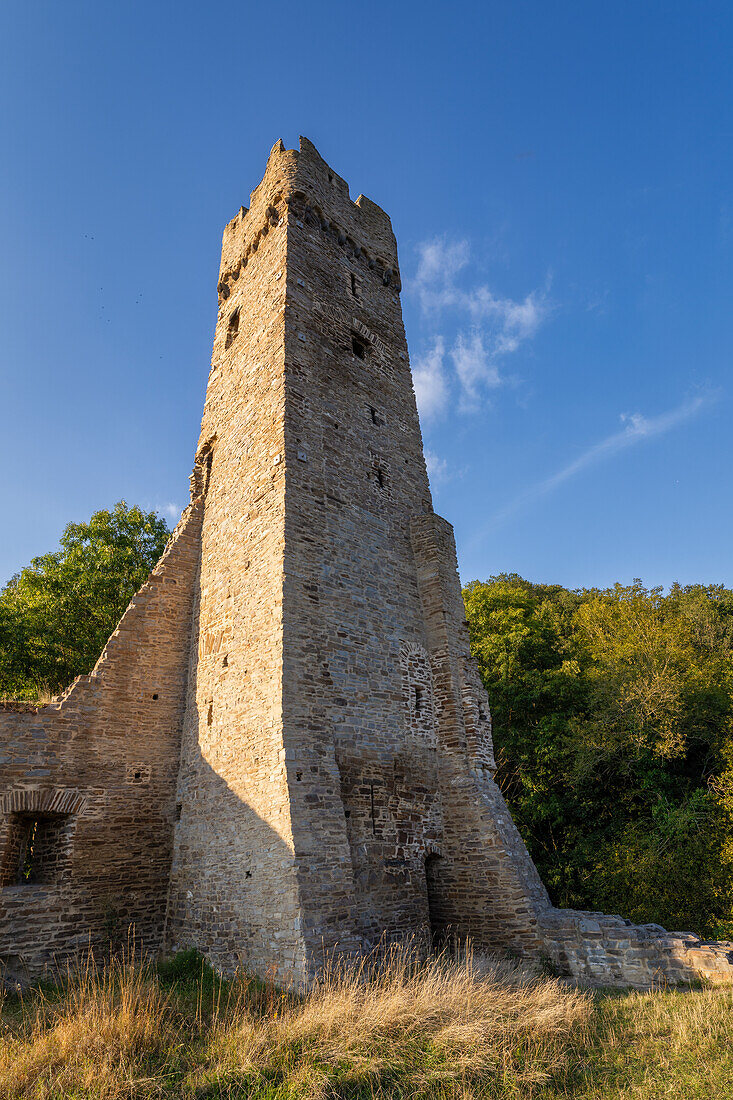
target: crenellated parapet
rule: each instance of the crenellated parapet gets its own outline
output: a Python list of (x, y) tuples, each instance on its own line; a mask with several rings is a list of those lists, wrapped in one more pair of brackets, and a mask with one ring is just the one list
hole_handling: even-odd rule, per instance
[(289, 212), (295, 219), (318, 224), (324, 235), (330, 236), (351, 256), (363, 264), (365, 270), (385, 286), (392, 286), (399, 292), (401, 288), (396, 243), (388, 215), (376, 204), (361, 194), (354, 203), (350, 198), (346, 182), (331, 169), (308, 139), (300, 137), (300, 151), (286, 150), (280, 140), (271, 151), (263, 179), (251, 195), (249, 208), (241, 207), (239, 212), (225, 227), (222, 245), (222, 256), (218, 287), (220, 304), (228, 299), (233, 287), (269, 232), (282, 225)]

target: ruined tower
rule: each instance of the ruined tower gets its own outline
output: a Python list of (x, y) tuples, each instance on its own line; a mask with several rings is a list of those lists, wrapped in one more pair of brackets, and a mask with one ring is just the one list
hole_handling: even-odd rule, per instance
[(170, 944), (200, 943), (223, 966), (236, 957), (301, 972), (326, 948), (358, 949), (387, 935), (460, 923), (519, 947), (515, 912), (526, 895), (545, 893), (522, 849), (486, 908), (489, 869), (501, 875), (481, 809), (493, 767), (488, 703), (471, 662), (450, 526), (433, 514), (401, 313), (397, 250), (388, 215), (364, 196), (352, 202), (346, 184), (303, 138), (299, 152), (273, 147), (261, 185), (225, 230), (219, 284), (220, 306), (197, 461), (204, 499), (200, 566), (183, 743), (168, 920)]
[(75, 681), (61, 700), (43, 708), (0, 708), (0, 962), (9, 974), (31, 973), (134, 924), (138, 941), (154, 951), (196, 946), (227, 972), (240, 965), (285, 979), (306, 979), (328, 951), (365, 951), (381, 939), (424, 931), (470, 936), (479, 947), (526, 956), (550, 955), (567, 973), (606, 982), (648, 983), (662, 970), (668, 977), (729, 974), (726, 952), (630, 925), (621, 918), (554, 910), (495, 783), (488, 699), (472, 662), (451, 526), (433, 512), (402, 320), (397, 246), (386, 213), (363, 196), (352, 202), (346, 184), (303, 138), (298, 151), (274, 146), (261, 183), (224, 231), (214, 351), (188, 506), (160, 562), (128, 609), (92, 673)]

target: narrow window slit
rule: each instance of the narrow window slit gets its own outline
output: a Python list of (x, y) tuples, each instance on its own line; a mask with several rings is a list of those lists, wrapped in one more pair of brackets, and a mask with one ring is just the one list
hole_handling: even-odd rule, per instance
[(33, 881), (34, 877), (34, 870), (38, 871), (34, 866), (34, 851), (36, 847), (36, 843), (40, 819), (36, 818), (29, 821), (26, 826), (26, 834), (21, 866), (20, 873), (20, 877), (21, 881)]
[(238, 306), (232, 313), (229, 319), (225, 343), (225, 350), (229, 348), (238, 334), (239, 327), (240, 310)]

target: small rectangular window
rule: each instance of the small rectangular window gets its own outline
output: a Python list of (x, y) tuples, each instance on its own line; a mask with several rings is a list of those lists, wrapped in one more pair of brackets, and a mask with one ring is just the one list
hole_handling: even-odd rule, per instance
[(125, 776), (126, 784), (136, 786), (148, 786), (151, 780), (152, 768), (150, 764), (139, 762), (131, 762), (126, 765)]
[(352, 333), (352, 350), (354, 355), (363, 361), (366, 358), (367, 344), (356, 335)]
[(424, 693), (423, 688), (415, 686), (414, 695), (415, 714), (419, 715), (422, 713), (424, 697)]
[(2, 872), (2, 885), (57, 884), (68, 867), (72, 820), (71, 815), (22, 813), (14, 815), (11, 820), (10, 839)]

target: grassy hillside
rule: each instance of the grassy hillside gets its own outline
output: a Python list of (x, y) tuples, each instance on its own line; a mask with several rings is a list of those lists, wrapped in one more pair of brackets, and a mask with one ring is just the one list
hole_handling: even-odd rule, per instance
[(130, 963), (112, 966), (103, 977), (89, 969), (82, 977), (22, 996), (7, 996), (2, 1008), (0, 1042), (0, 1097), (4, 1100), (65, 1098), (246, 1097), (255, 1100), (297, 1100), (322, 1097), (555, 1098), (730, 1098), (733, 1078), (733, 992), (581, 993), (517, 967), (473, 959), (417, 965), (395, 953), (386, 969), (330, 974), (304, 998), (253, 980), (220, 983), (195, 955), (179, 956), (156, 972)]

